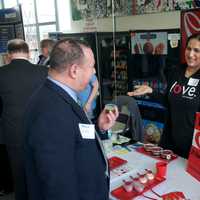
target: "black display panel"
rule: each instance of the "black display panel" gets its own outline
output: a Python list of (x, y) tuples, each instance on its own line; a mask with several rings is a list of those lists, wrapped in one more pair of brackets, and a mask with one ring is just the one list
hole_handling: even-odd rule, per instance
[(17, 38), (24, 39), (24, 35), (23, 22), (22, 17), (21, 6), (17, 7), (16, 7), (5, 9), (1, 9), (0, 12), (0, 53), (5, 53), (7, 50), (7, 42), (12, 39)]
[[(131, 53), (128, 60), (128, 90), (130, 91), (134, 90), (134, 85), (140, 85), (144, 84), (148, 85), (159, 92), (163, 93), (166, 87), (166, 83), (165, 76), (170, 69), (177, 66), (179, 64), (180, 52), (179, 53), (180, 45), (180, 29), (170, 29), (168, 30), (160, 30), (140, 31), (130, 32), (131, 36), (132, 40), (132, 44)], [(138, 99), (148, 99), (148, 96), (142, 96)], [(135, 37), (136, 33), (140, 33), (138, 37)], [(176, 41), (173, 39), (176, 38)]]

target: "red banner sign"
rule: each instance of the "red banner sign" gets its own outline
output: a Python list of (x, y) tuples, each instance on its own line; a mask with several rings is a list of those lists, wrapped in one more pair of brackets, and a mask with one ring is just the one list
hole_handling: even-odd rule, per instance
[(187, 166), (187, 172), (191, 174), (193, 176), (198, 180), (200, 181), (200, 149), (200, 115), (199, 111), (196, 115), (195, 125), (193, 139), (192, 147), (190, 153)]
[(200, 30), (200, 10), (199, 8), (197, 9), (192, 9), (184, 11), (181, 11), (181, 44), (182, 48), (181, 49), (181, 63), (185, 63), (185, 58), (184, 54), (186, 45), (187, 38), (193, 34), (199, 32)]

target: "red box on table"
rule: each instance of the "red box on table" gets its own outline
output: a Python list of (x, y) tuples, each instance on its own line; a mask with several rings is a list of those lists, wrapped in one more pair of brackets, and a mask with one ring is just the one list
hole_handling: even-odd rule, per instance
[(196, 115), (194, 131), (193, 138), (192, 146), (190, 152), (190, 154), (188, 160), (187, 167), (186, 171), (194, 177), (199, 181), (200, 181), (200, 112), (197, 112)]

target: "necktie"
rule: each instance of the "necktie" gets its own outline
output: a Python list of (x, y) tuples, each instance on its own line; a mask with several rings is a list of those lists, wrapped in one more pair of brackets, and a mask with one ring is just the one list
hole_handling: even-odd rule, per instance
[(109, 169), (107, 157), (105, 153), (105, 151), (101, 140), (97, 132), (95, 130), (95, 135), (96, 137), (102, 152), (106, 165), (106, 169), (105, 173), (108, 178), (109, 176)]
[(77, 103), (81, 108), (82, 106), (81, 101), (77, 96)]

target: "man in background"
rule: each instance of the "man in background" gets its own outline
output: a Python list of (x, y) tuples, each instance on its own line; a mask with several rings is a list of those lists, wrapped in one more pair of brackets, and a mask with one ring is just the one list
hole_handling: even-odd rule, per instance
[[(35, 95), (31, 99), (28, 106), (25, 119), (25, 126), (26, 140), (25, 144), (26, 166), (26, 171), (29, 196), (29, 200), (109, 200), (109, 174), (108, 163), (102, 147), (101, 142), (93, 124), (90, 121), (82, 108), (78, 103), (78, 92), (82, 91), (88, 84), (94, 72), (94, 66), (95, 62), (93, 53), (90, 47), (80, 41), (70, 40), (65, 39), (59, 41), (54, 47), (50, 56), (50, 61), (49, 76), (45, 83)], [(97, 122), (96, 128), (101, 131), (105, 131), (113, 126), (118, 115), (118, 110), (116, 106), (113, 111), (107, 113), (104, 109), (100, 115)]]
[(49, 58), (50, 52), (51, 52), (54, 45), (55, 45), (55, 41), (51, 39), (43, 39), (40, 43), (41, 55), (39, 56), (39, 60), (37, 64), (45, 65), (48, 66), (49, 64)]
[(7, 149), (11, 167), (14, 183), (15, 200), (27, 200), (26, 191), (26, 186), (24, 178), (25, 175), (24, 170), (23, 149), (24, 135), (22, 129), (24, 111), (28, 100), (34, 91), (42, 84), (45, 79), (47, 75), (47, 67), (43, 66), (35, 65), (29, 62), (29, 49), (28, 45), (24, 40), (18, 39), (14, 39), (9, 41), (7, 47), (9, 59), (12, 61), (8, 64), (0, 67), (0, 97), (2, 100), (2, 133), (3, 139)]

